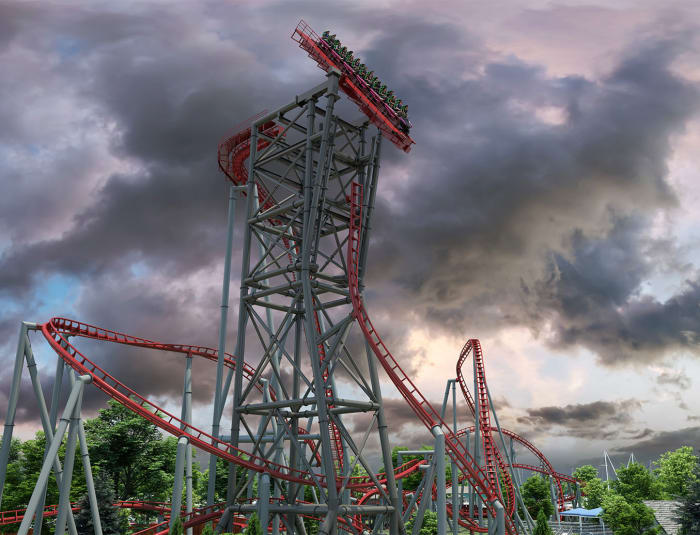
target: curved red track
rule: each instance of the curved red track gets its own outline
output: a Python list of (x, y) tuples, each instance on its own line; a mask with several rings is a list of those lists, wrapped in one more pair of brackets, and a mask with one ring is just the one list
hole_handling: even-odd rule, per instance
[[(54, 318), (41, 326), (42, 333), (56, 353), (80, 375), (90, 375), (96, 387), (121, 404), (173, 436), (186, 436), (193, 446), (250, 470), (267, 473), (276, 478), (306, 484), (315, 484), (310, 474), (248, 453), (210, 435), (163, 409), (126, 386), (84, 355), (68, 341), (70, 335), (164, 351), (183, 353), (216, 361), (217, 351), (210, 348), (157, 342), (124, 334), (63, 318)], [(486, 457), (486, 473), (475, 461), (460, 441), (460, 432), (452, 430), (414, 384), (385, 345), (373, 325), (365, 308), (359, 291), (358, 268), (361, 227), (362, 186), (352, 183), (351, 213), (347, 254), (349, 289), (355, 316), (370, 346), (388, 376), (420, 420), (430, 429), (438, 426), (444, 432), (447, 452), (478, 493), (490, 515), (495, 516), (494, 502), (501, 499), (495, 471), (496, 467), (503, 468), (503, 462), (492, 438), (488, 403), (485, 397), (486, 385), (480, 346), (478, 351), (479, 385), (481, 428), (483, 436), (491, 438), (484, 441)], [(241, 185), (247, 182), (246, 160), (250, 152), (251, 132), (249, 128), (225, 140), (219, 147), (218, 159), (221, 170), (236, 184)], [(195, 511), (185, 518), (185, 526), (207, 521), (222, 513), (213, 506)], [(370, 477), (351, 477), (346, 488), (360, 492), (373, 486)], [(513, 433), (507, 434), (525, 445), (542, 460), (548, 473), (559, 476), (536, 448)], [(271, 121), (260, 127), (260, 131), (273, 138), (282, 134), (281, 128)], [(401, 478), (418, 469), (420, 462), (395, 468), (395, 477)], [(472, 531), (483, 532), (487, 530), (466, 515), (459, 522)], [(273, 203), (269, 193), (259, 187), (258, 194), (262, 206)], [(508, 504), (514, 504), (512, 484), (508, 476), (505, 483)], [(506, 533), (516, 535), (511, 515), (506, 514)], [(254, 376), (254, 369), (246, 364), (242, 373), (248, 381)], [(229, 367), (236, 366), (232, 356), (227, 354), (224, 364)], [(468, 402), (470, 398), (463, 377), (460, 382)], [(464, 348), (477, 348), (478, 341), (470, 340)], [(315, 475), (322, 485), (327, 485), (326, 475)], [(267, 146), (270, 142), (262, 138), (258, 143), (258, 149)], [(336, 457), (342, 460), (342, 449), (336, 449)], [(380, 483), (386, 483), (385, 474), (379, 474)], [(342, 447), (339, 440), (335, 440), (336, 448)], [(464, 361), (461, 357), (458, 370)]]

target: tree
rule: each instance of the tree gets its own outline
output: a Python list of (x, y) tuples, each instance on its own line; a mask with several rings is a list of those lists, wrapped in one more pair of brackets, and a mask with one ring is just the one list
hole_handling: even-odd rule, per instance
[(644, 466), (638, 463), (632, 463), (627, 467), (623, 467), (617, 470), (617, 480), (611, 482), (611, 487), (615, 492), (623, 497), (629, 502), (640, 502), (643, 500), (658, 500), (663, 498), (663, 493), (661, 484)]
[(551, 501), (551, 494), (549, 484), (545, 478), (538, 475), (533, 475), (525, 481), (521, 489), (523, 501), (528, 511), (533, 518), (536, 518), (541, 509), (547, 518), (551, 516), (554, 512), (554, 507)]
[[(417, 470), (405, 477), (404, 476), (402, 485), (404, 490), (409, 490), (411, 491), (416, 490), (423, 477), (423, 473), (421, 470)], [(398, 452), (408, 450), (409, 448), (401, 446), (397, 446), (392, 449), (392, 464), (394, 468), (398, 467)], [(402, 457), (402, 465), (412, 460), (425, 458), (423, 455), (406, 455)], [(425, 445), (420, 448), (426, 450), (430, 450), (434, 447)], [(449, 463), (446, 463), (446, 472), (449, 467)], [(381, 470), (385, 470), (383, 466)]]
[(596, 477), (587, 482), (582, 486), (582, 490), (585, 495), (583, 499), (584, 506), (588, 509), (593, 509), (601, 506), (604, 498), (608, 491), (607, 487), (601, 479)]
[[(15, 438), (11, 441), (8, 463), (2, 501), (3, 509), (8, 510), (18, 509), (26, 507), (33, 491), (43, 464), (46, 442), (43, 431), (38, 431), (34, 438), (25, 441)], [(82, 463), (80, 453), (76, 452), (71, 489), (71, 501), (77, 501), (85, 491), (85, 484)], [(58, 504), (58, 489), (53, 471), (49, 475), (45, 504)], [(63, 465), (65, 454), (65, 439), (59, 450), (59, 457)], [(17, 526), (0, 526), (0, 532), (14, 532)]]
[(698, 458), (693, 453), (693, 448), (689, 446), (684, 446), (674, 451), (670, 451), (663, 453), (657, 463), (659, 467), (656, 472), (658, 479), (667, 498), (680, 498), (686, 495), (691, 484), (695, 480), (694, 470), (698, 463)]
[(655, 518), (652, 510), (645, 506), (641, 501), (629, 503), (624, 497), (613, 492), (606, 495), (603, 501), (603, 520), (613, 531), (615, 535), (650, 535), (658, 533), (658, 527), (654, 527), (655, 522)]
[(680, 498), (680, 505), (677, 512), (677, 519), (680, 525), (680, 529), (679, 533), (682, 535), (692, 535), (700, 533), (700, 459), (696, 458), (696, 463), (692, 475), (692, 479), (686, 489), (685, 495)]
[(106, 471), (113, 481), (116, 499), (129, 499), (140, 498), (166, 501), (170, 499), (177, 441), (173, 436), (164, 439), (154, 424), (138, 415), (114, 401), (109, 401), (108, 407), (99, 411), (98, 417), (87, 421), (85, 427), (93, 464)]
[(246, 527), (244, 531), (244, 535), (262, 535), (262, 528), (258, 517), (256, 513), (252, 513), (250, 517)]
[(591, 465), (584, 465), (579, 467), (574, 470), (572, 475), (577, 479), (581, 480), (584, 484), (587, 483), (593, 479), (598, 477), (598, 472), (596, 468)]
[(169, 535), (184, 535), (184, 529), (182, 521), (180, 517), (181, 516), (176, 516), (174, 521), (171, 526), (169, 531)]
[[(427, 510), (426, 510), (423, 517), (423, 522), (418, 535), (437, 535), (438, 520), (437, 519), (437, 513)], [(406, 523), (405, 528), (407, 535), (412, 533), (415, 517), (415, 513)]]
[[(101, 472), (97, 474), (94, 480), (96, 498), (103, 535), (117, 535), (121, 534), (119, 513), (118, 509), (113, 505), (114, 501), (114, 494), (111, 483), (105, 473)], [(77, 531), (79, 535), (87, 535), (95, 533), (89, 500), (87, 493), (79, 501), (80, 510), (75, 519)]]
[(540, 509), (537, 517), (534, 535), (552, 535), (553, 533), (547, 522), (547, 518), (544, 513), (543, 509)]

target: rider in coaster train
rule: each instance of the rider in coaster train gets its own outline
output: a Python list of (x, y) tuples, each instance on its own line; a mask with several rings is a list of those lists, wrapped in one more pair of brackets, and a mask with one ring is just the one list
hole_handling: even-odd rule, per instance
[(385, 102), (397, 112), (399, 116), (406, 118), (408, 106), (403, 104), (402, 100), (395, 97), (393, 90), (387, 91), (386, 84), (382, 84), (378, 77), (374, 73), (374, 71), (368, 71), (366, 65), (361, 62), (360, 58), (353, 58), (353, 51), (344, 46), (341, 47), (340, 41), (336, 38), (336, 34), (330, 34), (330, 30), (325, 30), (322, 35), (322, 40), (329, 44), (331, 48), (337, 52), (355, 71), (359, 77), (363, 78), (371, 88), (375, 90), (385, 101)]

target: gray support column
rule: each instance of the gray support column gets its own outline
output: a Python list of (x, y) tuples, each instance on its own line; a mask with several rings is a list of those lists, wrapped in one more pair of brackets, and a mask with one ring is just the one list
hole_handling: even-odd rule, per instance
[[(229, 303), (229, 292), (233, 235), (234, 231), (236, 191), (236, 187), (232, 184), (229, 189), (227, 228), (227, 238), (222, 288), (217, 364), (217, 368), (212, 427), (212, 436), (218, 439), (220, 431), (220, 422), (223, 406), (225, 402), (225, 395), (222, 391), (227, 328), (227, 322)], [(217, 457), (212, 454), (209, 459), (209, 474), (207, 496), (207, 505), (213, 505), (215, 494), (216, 469)]]
[(24, 352), (27, 329), (27, 325), (24, 321), (20, 326), (19, 337), (17, 347), (12, 381), (8, 401), (8, 405), (0, 451), (0, 505), (1, 505), (11, 445), (17, 404), (21, 383), (21, 376), (24, 363)]
[(270, 476), (266, 473), (262, 473), (259, 480), (258, 499), (258, 516), (263, 535), (268, 533), (267, 528), (269, 524), (270, 493)]
[[(282, 351), (281, 347), (270, 355), (272, 368), (276, 371), (270, 376), (270, 386), (274, 391), (277, 399), (283, 399), (284, 396), (277, 377)], [(284, 465), (283, 452), (284, 445), (282, 440), (277, 440), (275, 450), (274, 448), (273, 462)], [(268, 329), (271, 333), (275, 333), (275, 323), (273, 318), (271, 308), (265, 309), (265, 318)], [(274, 515), (271, 535), (279, 535), (280, 521), (279, 515)], [(258, 248), (261, 259), (265, 254), (266, 247), (270, 245), (266, 239), (265, 243), (258, 239)], [(259, 197), (257, 187), (254, 191), (253, 206), (256, 213), (259, 208)], [(278, 429), (276, 419), (272, 418), (270, 423), (272, 428), (273, 434), (277, 437)], [(276, 499), (281, 498), (281, 487), (275, 484), (273, 492)], [(264, 302), (270, 302), (269, 296), (264, 296)], [(286, 335), (279, 344), (283, 346)], [(312, 135), (314, 131), (310, 131), (307, 135)], [(313, 128), (313, 120), (311, 124)]]
[(432, 492), (432, 484), (435, 478), (435, 468), (436, 464), (433, 457), (433, 462), (431, 462), (430, 466), (426, 473), (423, 484), (423, 490), (421, 495), (418, 509), (415, 516), (411, 535), (418, 535), (422, 525), (425, 512), (431, 501), (430, 497)]
[[(56, 357), (56, 368), (49, 416), (48, 420), (52, 437), (55, 430), (58, 408), (62, 386), (63, 375), (65, 365), (62, 358)], [(35, 519), (33, 530), (33, 535), (41, 535), (44, 519), (43, 514)], [(46, 494), (46, 489), (44, 489), (41, 499), (37, 507), (38, 512), (44, 510)], [(45, 443), (44, 460), (50, 446), (50, 440), (47, 434)], [(74, 532), (74, 525), (69, 518), (69, 527), (72, 535)]]
[(548, 478), (549, 483), (551, 500), (554, 507), (553, 519), (558, 523), (560, 522), (560, 518), (558, 504), (556, 494), (552, 477), (551, 478), (551, 474)]
[(84, 428), (82, 418), (78, 424), (78, 432), (82, 463), (84, 468), (84, 472), (86, 480), (86, 487), (91, 510), (91, 514), (94, 530), (94, 535), (102, 535), (102, 530), (101, 523), (91, 467)]
[(72, 411), (69, 426), (69, 431), (65, 449), (64, 466), (60, 488), (58, 510), (56, 525), (55, 535), (64, 535), (68, 518), (72, 513), (70, 495), (78, 434), (83, 391), (84, 390), (81, 386), (77, 401)]
[(581, 489), (580, 485), (577, 481), (575, 485), (576, 486), (575, 493), (575, 507), (579, 507), (582, 502), (581, 497)]
[[(234, 384), (232, 410), (231, 443), (233, 447), (238, 448), (239, 444), (240, 424), (240, 415), (238, 408), (242, 392), (242, 383), (245, 352), (246, 328), (248, 321), (248, 312), (246, 300), (249, 290), (245, 283), (250, 267), (251, 226), (246, 223), (245, 228), (240, 277), (241, 281), (237, 327), (237, 337), (235, 353), (236, 363), (234, 374)], [(252, 200), (256, 186), (255, 181), (254, 164), (256, 159), (258, 136), (258, 126), (255, 122), (251, 129), (249, 172), (248, 181), (246, 185), (245, 214), (247, 222), (251, 217), (253, 205)], [(230, 462), (227, 486), (227, 507), (232, 506), (235, 500), (236, 478), (236, 465)], [(232, 516), (224, 527), (228, 531), (232, 531)]]
[[(334, 103), (337, 98), (338, 82), (339, 75), (332, 71), (328, 76), (329, 85), (333, 86), (327, 93), (326, 115), (316, 176), (318, 180), (314, 182), (312, 162), (308, 162), (304, 181), (305, 198), (304, 203), (304, 234), (302, 242), (302, 261), (300, 277), (303, 293), (304, 317), (304, 328), (308, 351), (310, 358), (315, 388), (316, 406), (322, 446), (320, 451), (323, 469), (327, 480), (327, 502), (329, 510), (319, 528), (320, 535), (328, 535), (336, 531), (336, 519), (338, 504), (335, 471), (331, 450), (332, 446), (330, 435), (330, 421), (325, 393), (323, 376), (321, 372), (320, 357), (316, 340), (313, 295), (311, 284), (311, 268), (310, 264), (312, 251), (311, 245), (315, 238), (314, 220), (320, 195), (320, 182), (327, 158)], [(313, 100), (308, 105), (313, 106)]]
[(173, 492), (171, 502), (171, 514), (169, 526), (171, 530), (177, 517), (178, 518), (181, 514), (183, 483), (185, 456), (186, 449), (188, 445), (188, 441), (186, 437), (180, 437), (178, 440), (177, 447), (175, 469), (175, 474), (173, 486)]
[[(398, 480), (397, 485), (397, 493), (402, 504), (403, 496), (403, 478), (402, 478)], [(402, 465), (402, 458), (401, 451), (397, 451), (397, 467)], [(392, 465), (393, 467), (393, 462)]]
[[(186, 363), (183, 392), (183, 402), (181, 418), (185, 423), (192, 424), (192, 356), (190, 351), (186, 358)], [(185, 454), (185, 482), (186, 504), (186, 513), (191, 513), (193, 508), (193, 491), (192, 484), (193, 480), (192, 473), (192, 446), (187, 438), (187, 444)], [(186, 535), (192, 535), (193, 531), (192, 528), (186, 528)]]
[[(451, 480), (452, 514), (452, 529), (453, 535), (458, 535), (459, 527), (459, 514), (461, 503), (461, 496), (458, 491), (459, 485), (459, 475), (457, 466), (452, 457), (451, 462)], [(457, 412), (456, 389), (456, 379), (451, 379), (453, 410), (453, 430), (457, 431)]]
[[(102, 530), (92, 471), (87, 444), (83, 421), (79, 414), (77, 425), (77, 430), (82, 464), (86, 481), (86, 489), (90, 506), (92, 522), (93, 523), (94, 535), (102, 535)], [(71, 510), (68, 520), (71, 534), (76, 533), (74, 522), (74, 518)], [(75, 386), (77, 381), (74, 371), (69, 373), (71, 387)], [(82, 393), (78, 404), (82, 406)]]
[(371, 384), (375, 400), (379, 405), (377, 412), (377, 422), (380, 439), (380, 446), (382, 450), (382, 460), (384, 464), (387, 481), (386, 485), (391, 503), (394, 508), (390, 518), (390, 535), (396, 535), (404, 531), (401, 518), (401, 497), (397, 494), (397, 490), (393, 468), (390, 444), (388, 434), (388, 428), (385, 415), (383, 409), (381, 386), (379, 379), (374, 355), (367, 341), (365, 345)]
[(85, 384), (91, 381), (91, 376), (81, 376), (76, 384), (72, 389), (67, 402), (56, 433), (53, 437), (50, 448), (42, 466), (38, 479), (18, 531), (18, 535), (27, 535), (33, 517), (37, 510), (37, 506), (48, 480), (49, 474), (54, 463), (57, 459), (58, 451), (69, 424), (71, 415), (78, 401), (78, 398), (82, 391)]
[(434, 454), (434, 461), (436, 472), (437, 501), (436, 503), (438, 519), (438, 535), (446, 535), (447, 531), (446, 498), (445, 449), (445, 436), (439, 425), (432, 428), (432, 432), (435, 439)]
[(493, 533), (493, 535), (505, 535), (505, 511), (503, 506), (498, 499), (495, 499), (491, 502), (496, 511), (496, 517), (493, 523), (490, 522), (490, 529), (489, 533)]
[[(28, 335), (25, 335), (25, 357), (33, 389), (39, 410), (40, 418), (45, 435), (46, 443), (44, 458), (45, 462), (48, 450), (53, 439), (58, 407), (60, 391), (60, 385), (63, 375), (63, 359), (57, 358), (62, 363), (57, 368), (56, 384), (52, 396), (52, 405), (51, 414), (48, 413), (40, 381), (38, 377), (37, 368)], [(41, 491), (41, 496), (36, 509), (39, 513), (34, 521), (34, 533), (40, 533), (43, 526), (43, 514), (47, 484)], [(55, 457), (53, 465), (56, 482), (60, 490), (62, 483), (63, 471), (58, 457)], [(71, 535), (77, 535), (73, 514), (68, 514), (68, 528)], [(71, 388), (75, 383), (72, 370), (69, 375), (71, 382)]]

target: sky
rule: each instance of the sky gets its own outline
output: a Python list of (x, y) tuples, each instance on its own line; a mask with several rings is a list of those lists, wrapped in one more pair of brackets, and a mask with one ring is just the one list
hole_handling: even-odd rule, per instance
[[(601, 464), (605, 448), (620, 462), (631, 454), (646, 463), (668, 449), (700, 444), (700, 173), (700, 5), (691, 1), (505, 1), (498, 4), (465, 1), (251, 2), (2, 2), (0, 11), (0, 414), (5, 414), (19, 321), (42, 322), (59, 315), (157, 340), (216, 347), (225, 237), (228, 182), (217, 170), (216, 145), (239, 122), (264, 109), (273, 109), (323, 80), (323, 74), (289, 37), (301, 17), (319, 32), (330, 28), (408, 103), (416, 144), (409, 155), (385, 144), (366, 282), (366, 304), (383, 337), (428, 399), (439, 402), (466, 338), (482, 340), (488, 381), (501, 424), (533, 441), (562, 472), (585, 462)], [(86, 351), (129, 386), (168, 407), (177, 407), (182, 385), (183, 359), (87, 344)], [(393, 444), (415, 446), (429, 439), (395, 389), (389, 386), (383, 391)], [(194, 368), (195, 421), (210, 430), (213, 368), (204, 364)], [(39, 426), (29, 383), (24, 382), (18, 417), (18, 434), (30, 438)], [(50, 386), (56, 359), (38, 335), (31, 337), (44, 385)], [(85, 398), (85, 413), (92, 416), (106, 401), (94, 388)], [(239, 265), (241, 239), (236, 233), (233, 266)], [(460, 404), (460, 419), (466, 424), (466, 406)]]

